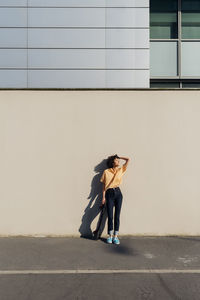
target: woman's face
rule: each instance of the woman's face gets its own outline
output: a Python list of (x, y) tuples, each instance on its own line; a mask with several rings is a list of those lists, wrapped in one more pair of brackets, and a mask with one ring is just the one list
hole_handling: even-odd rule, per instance
[(119, 159), (117, 158), (114, 159), (113, 167), (119, 166)]

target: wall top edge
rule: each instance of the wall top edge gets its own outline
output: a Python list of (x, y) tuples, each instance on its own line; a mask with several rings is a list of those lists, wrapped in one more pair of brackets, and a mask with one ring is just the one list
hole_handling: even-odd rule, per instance
[(107, 89), (101, 88), (0, 88), (0, 91), (21, 91), (19, 90), (26, 91), (67, 91), (78, 91), (76, 92), (83, 91), (139, 91), (137, 90), (146, 91), (154, 91), (156, 90), (161, 91), (165, 91), (169, 90), (174, 91), (186, 91), (199, 90), (200, 92), (200, 88), (159, 88), (105, 88)]

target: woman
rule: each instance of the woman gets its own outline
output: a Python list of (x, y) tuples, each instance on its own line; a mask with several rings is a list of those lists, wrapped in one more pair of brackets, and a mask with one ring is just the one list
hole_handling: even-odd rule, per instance
[[(108, 234), (107, 243), (121, 244), (118, 237), (120, 220), (120, 214), (122, 203), (123, 196), (119, 187), (122, 182), (122, 178), (127, 168), (128, 162), (131, 160), (128, 158), (120, 157), (116, 154), (107, 158), (107, 169), (105, 169), (102, 175), (100, 180), (103, 184), (103, 192), (102, 205), (106, 205), (108, 217), (108, 228), (107, 232)], [(120, 158), (126, 160), (126, 163), (119, 167), (119, 162)], [(114, 238), (113, 235), (113, 207), (115, 207), (114, 224)]]

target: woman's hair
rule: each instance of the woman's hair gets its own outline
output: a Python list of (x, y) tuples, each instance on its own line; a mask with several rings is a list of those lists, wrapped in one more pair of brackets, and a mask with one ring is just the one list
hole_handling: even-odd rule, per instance
[(107, 159), (107, 162), (106, 163), (108, 168), (112, 168), (113, 167), (114, 159), (117, 158), (121, 158), (116, 154), (111, 156), (110, 155)]

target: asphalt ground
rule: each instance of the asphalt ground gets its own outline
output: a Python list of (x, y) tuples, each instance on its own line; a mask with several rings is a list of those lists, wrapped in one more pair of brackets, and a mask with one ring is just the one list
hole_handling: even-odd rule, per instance
[(119, 236), (121, 245), (106, 244), (106, 236), (96, 241), (91, 239), (76, 237), (0, 237), (0, 300), (40, 300), (83, 299), (87, 300), (104, 299), (134, 299), (148, 299), (159, 300), (172, 299), (191, 300), (200, 299), (200, 237), (173, 236), (169, 237), (147, 237)]

